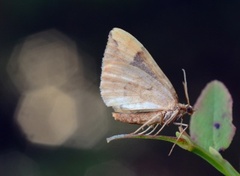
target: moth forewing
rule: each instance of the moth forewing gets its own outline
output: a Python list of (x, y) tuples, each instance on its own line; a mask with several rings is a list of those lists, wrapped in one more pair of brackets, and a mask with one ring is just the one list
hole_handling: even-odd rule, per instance
[[(106, 49), (105, 54), (107, 54), (109, 50), (111, 54), (113, 50), (114, 51), (120, 51), (116, 54), (121, 57), (118, 58), (125, 61), (129, 64), (140, 68), (142, 70), (146, 72), (161, 82), (170, 90), (175, 97), (176, 93), (172, 85), (168, 79), (162, 71), (158, 66), (150, 54), (145, 48), (137, 39), (127, 32), (123, 30), (118, 28), (115, 28), (110, 32)], [(113, 58), (110, 58), (112, 61), (115, 55), (113, 55)], [(104, 54), (104, 59), (107, 58)]]
[(130, 34), (123, 30), (115, 27), (109, 34), (107, 45), (104, 54), (102, 66), (102, 71), (100, 89), (102, 98), (108, 107), (113, 107), (115, 111), (112, 116), (117, 120), (128, 123), (134, 123), (143, 125), (136, 131), (139, 132), (143, 127), (152, 126), (160, 124), (162, 127), (156, 134), (160, 132), (163, 127), (173, 122), (187, 113), (186, 106), (179, 103), (177, 95), (171, 83), (153, 59), (149, 53), (139, 41)]
[(166, 110), (173, 107), (177, 102), (177, 96), (175, 90), (170, 82), (141, 43), (131, 35), (123, 30), (115, 27), (110, 33), (104, 55), (102, 67), (102, 71), (100, 88), (102, 97), (106, 105), (122, 111), (127, 110), (139, 111)]

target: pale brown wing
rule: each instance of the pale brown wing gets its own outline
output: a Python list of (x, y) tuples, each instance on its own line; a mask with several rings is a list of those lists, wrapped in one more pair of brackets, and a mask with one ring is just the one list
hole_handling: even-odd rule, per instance
[(143, 112), (161, 110), (167, 110), (173, 108), (176, 104), (178, 100), (177, 95), (171, 83), (153, 59), (152, 57), (139, 41), (130, 34), (123, 30), (115, 27), (110, 33), (104, 55), (102, 66), (101, 84), (100, 85), (101, 95), (106, 105), (114, 108), (118, 112)]

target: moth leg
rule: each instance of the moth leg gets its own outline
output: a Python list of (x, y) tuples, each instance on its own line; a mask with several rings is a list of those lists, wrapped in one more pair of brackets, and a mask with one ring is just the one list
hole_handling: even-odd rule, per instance
[[(178, 125), (180, 129), (178, 130), (182, 133), (180, 133), (181, 135), (185, 132), (188, 127), (188, 124), (182, 123), (183, 119), (181, 117), (181, 122), (179, 123), (180, 122), (175, 122), (172, 124), (177, 125)], [(182, 128), (183, 125), (185, 128)]]
[(175, 111), (171, 114), (169, 114), (165, 115), (164, 119), (167, 119), (163, 124), (161, 128), (158, 130), (156, 134), (154, 134), (155, 136), (159, 134), (167, 124), (171, 123), (175, 118), (178, 114), (179, 112), (180, 111)]
[[(177, 139), (173, 145), (168, 155), (169, 156), (170, 156), (173, 150), (176, 145), (176, 144), (181, 137), (188, 127), (188, 124), (186, 124), (182, 123), (182, 121), (181, 119), (181, 123), (175, 122), (172, 124), (177, 125), (178, 125), (180, 129), (180, 133)], [(185, 128), (182, 128), (183, 125)]]
[(155, 127), (148, 133), (144, 135), (150, 135), (156, 130), (159, 125), (160, 124), (156, 124)]
[[(154, 125), (149, 126), (146, 130), (145, 130), (139, 133), (136, 134), (140, 135), (150, 135), (156, 130), (159, 125), (160, 124), (156, 124)], [(148, 130), (152, 129), (151, 130), (151, 131)], [(149, 132), (148, 133), (148, 131), (149, 131)]]
[[(141, 135), (147, 132), (152, 128), (153, 128), (153, 125), (150, 125), (148, 128), (143, 131), (139, 133), (136, 134)], [(152, 131), (152, 130), (151, 129), (151, 131)]]
[(154, 134), (154, 136), (158, 135), (166, 125), (167, 124), (169, 123), (167, 123), (169, 120), (165, 122), (157, 132), (157, 133)]
[(154, 116), (146, 122), (141, 126), (134, 132), (132, 133), (135, 134), (136, 134), (140, 131), (146, 126), (150, 124), (152, 123), (150, 122), (152, 122), (160, 115), (162, 114), (158, 114)]

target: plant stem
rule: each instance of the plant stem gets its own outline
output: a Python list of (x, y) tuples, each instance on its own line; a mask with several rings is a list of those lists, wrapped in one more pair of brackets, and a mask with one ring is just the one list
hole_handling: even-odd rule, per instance
[[(106, 140), (109, 142), (113, 140), (130, 138), (147, 139), (151, 139), (167, 141), (173, 143), (175, 143), (180, 147), (184, 149), (194, 153), (199, 156), (205, 160), (218, 170), (218, 171), (227, 176), (240, 176), (240, 175), (227, 160), (223, 159), (220, 153), (214, 149), (212, 147), (211, 152), (201, 147), (195, 143), (191, 140), (190, 136), (185, 133), (181, 136), (181, 138), (177, 140), (177, 138), (175, 137), (166, 136), (140, 135), (127, 134), (117, 135), (111, 137)], [(176, 135), (178, 136), (180, 133)]]

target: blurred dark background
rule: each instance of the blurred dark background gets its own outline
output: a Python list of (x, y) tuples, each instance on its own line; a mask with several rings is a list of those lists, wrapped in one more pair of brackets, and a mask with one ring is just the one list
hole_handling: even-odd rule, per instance
[[(171, 156), (167, 156), (171, 147), (170, 143), (160, 141), (142, 140), (126, 140), (114, 141), (107, 144), (105, 138), (116, 134), (131, 132), (138, 127), (114, 121), (111, 115), (111, 108), (106, 108), (100, 98), (99, 88), (101, 68), (101, 63), (109, 31), (114, 27), (119, 27), (129, 32), (137, 38), (148, 50), (170, 80), (178, 93), (179, 101), (185, 103), (185, 98), (182, 83), (183, 77), (181, 69), (186, 69), (190, 100), (193, 105), (201, 91), (208, 82), (215, 79), (222, 81), (229, 90), (233, 98), (233, 122), (236, 127), (240, 128), (239, 118), (240, 114), (239, 109), (240, 103), (239, 94), (240, 86), (239, 82), (240, 78), (240, 1), (203, 1), (199, 2), (185, 1), (145, 1), (141, 0), (91, 1), (72, 0), (68, 1), (24, 0), (20, 1), (8, 0), (0, 0), (0, 89), (1, 93), (0, 112), (0, 175), (29, 175), (50, 176), (81, 175), (85, 176), (102, 175), (156, 176), (161, 175), (167, 176), (178, 175), (222, 175), (210, 165), (200, 158), (188, 152), (176, 147)], [(89, 102), (87, 96), (83, 95), (78, 107), (83, 119), (93, 118), (83, 127), (77, 127), (84, 129), (79, 138), (70, 139), (79, 145), (69, 145), (69, 141), (58, 146), (54, 145), (44, 145), (27, 140), (26, 135), (16, 119), (17, 110), (25, 92), (18, 89), (11, 76), (12, 72), (8, 70), (10, 61), (13, 57), (14, 48), (18, 45), (23, 43), (27, 37), (49, 29), (53, 29), (68, 37), (71, 41), (75, 42), (77, 53), (82, 56), (79, 62), (81, 75), (87, 83), (81, 84), (78, 89), (83, 89), (92, 96)], [(239, 136), (238, 129), (232, 143), (222, 155), (239, 171)], [(176, 126), (166, 128), (164, 133), (174, 136)], [(68, 90), (72, 87), (67, 84), (60, 86), (64, 90)], [(94, 141), (90, 144), (83, 146), (88, 141)], [(100, 105), (101, 115), (97, 109)], [(99, 124), (100, 130), (94, 127)], [(95, 135), (99, 136), (94, 143)], [(184, 122), (188, 122), (188, 116)], [(32, 112), (31, 108), (27, 110)]]

